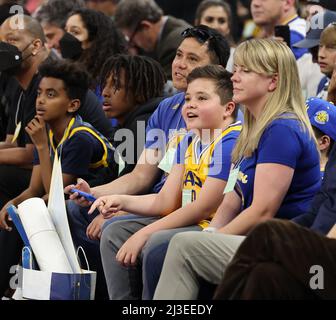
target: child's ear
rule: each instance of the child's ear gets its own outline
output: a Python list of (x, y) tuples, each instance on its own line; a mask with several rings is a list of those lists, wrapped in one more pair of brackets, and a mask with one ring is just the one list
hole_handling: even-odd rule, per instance
[(318, 145), (319, 149), (321, 152), (327, 150), (330, 146), (330, 137), (328, 135), (324, 135), (318, 139)]
[(71, 100), (69, 104), (67, 112), (68, 111), (70, 113), (74, 113), (79, 109), (80, 105), (80, 100), (78, 99), (74, 99), (72, 100)]
[(236, 104), (232, 101), (231, 101), (227, 103), (224, 108), (225, 108), (224, 113), (224, 118), (230, 117), (234, 113), (236, 106)]

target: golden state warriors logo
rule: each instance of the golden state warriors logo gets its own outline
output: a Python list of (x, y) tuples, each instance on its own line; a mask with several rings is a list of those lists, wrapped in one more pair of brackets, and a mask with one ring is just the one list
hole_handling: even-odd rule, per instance
[(316, 112), (314, 119), (317, 123), (322, 125), (326, 124), (329, 120), (329, 116), (327, 112), (323, 110)]

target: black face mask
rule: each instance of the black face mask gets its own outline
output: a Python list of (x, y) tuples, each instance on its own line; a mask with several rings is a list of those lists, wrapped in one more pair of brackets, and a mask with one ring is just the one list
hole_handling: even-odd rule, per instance
[(22, 61), (23, 61), (22, 56), (22, 52), (15, 46), (4, 42), (0, 42), (0, 72), (4, 72), (8, 75), (15, 75), (20, 69)]
[(81, 55), (83, 51), (81, 44), (81, 43), (77, 38), (70, 34), (70, 33), (66, 32), (60, 40), (59, 42), (60, 46), (60, 50), (63, 58), (68, 59), (77, 60)]

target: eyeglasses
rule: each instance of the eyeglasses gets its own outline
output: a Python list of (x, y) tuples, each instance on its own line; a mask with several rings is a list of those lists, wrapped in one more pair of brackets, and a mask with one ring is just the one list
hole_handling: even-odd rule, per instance
[(188, 28), (181, 33), (181, 35), (183, 38), (192, 37), (196, 38), (198, 40), (203, 43), (212, 39), (213, 37), (212, 35), (205, 30), (200, 29), (196, 27), (191, 27), (193, 28)]
[(133, 31), (130, 36), (126, 39), (128, 43), (129, 48), (131, 45), (132, 47), (132, 42), (137, 32), (141, 30), (142, 26), (141, 25), (142, 20), (140, 21), (138, 21), (133, 30)]

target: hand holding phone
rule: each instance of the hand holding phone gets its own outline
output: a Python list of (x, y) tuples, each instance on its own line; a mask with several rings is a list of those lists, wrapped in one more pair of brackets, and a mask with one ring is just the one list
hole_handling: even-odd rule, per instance
[(94, 202), (96, 199), (93, 195), (82, 191), (78, 189), (77, 189), (74, 188), (69, 191), (72, 193), (78, 193), (78, 196), (84, 197), (87, 201), (92, 202)]
[(274, 33), (275, 37), (278, 37), (283, 39), (286, 43), (290, 48), (290, 29), (288, 25), (278, 25), (274, 27)]

